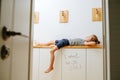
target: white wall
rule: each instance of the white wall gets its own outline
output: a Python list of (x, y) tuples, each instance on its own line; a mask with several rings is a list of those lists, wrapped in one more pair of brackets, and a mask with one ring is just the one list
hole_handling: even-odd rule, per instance
[[(34, 27), (34, 41), (39, 42), (45, 42), (51, 40), (65, 38), (79, 38), (77, 37), (83, 38), (91, 34), (96, 34), (101, 42), (102, 42), (102, 21), (97, 22), (93, 22), (92, 19), (92, 8), (97, 8), (102, 7), (102, 0), (35, 0), (35, 11), (39, 11), (40, 14), (39, 19), (39, 24), (35, 24)], [(67, 23), (59, 23), (59, 12), (62, 10), (68, 10), (69, 12), (69, 22)]]

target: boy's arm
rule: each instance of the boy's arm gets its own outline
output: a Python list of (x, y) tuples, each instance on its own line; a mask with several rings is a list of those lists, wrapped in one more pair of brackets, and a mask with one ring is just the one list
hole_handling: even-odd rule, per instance
[(96, 44), (97, 43), (90, 41), (92, 42), (85, 42), (84, 44), (87, 46), (95, 46)]

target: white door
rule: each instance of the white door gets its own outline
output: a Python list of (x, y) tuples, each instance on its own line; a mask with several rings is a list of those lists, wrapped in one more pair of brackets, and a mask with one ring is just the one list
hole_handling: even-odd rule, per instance
[[(6, 25), (10, 30), (12, 23), (11, 21), (12, 17), (12, 2), (13, 4), (12, 0), (11, 1), (7, 0), (1, 0), (0, 2), (1, 4), (0, 5), (0, 52), (1, 50), (1, 49), (4, 44), (8, 44), (5, 46), (11, 47), (12, 42), (11, 39), (7, 40), (8, 41), (3, 41), (2, 37), (1, 36), (1, 30), (4, 25)], [(11, 62), (11, 54), (10, 54), (8, 58), (4, 60), (1, 59), (2, 56), (1, 51), (0, 54), (0, 80), (9, 80), (10, 76), (10, 72)], [(9, 52), (11, 53), (11, 51)]]
[[(0, 80), (28, 80), (29, 78), (29, 64), (30, 48), (29, 50), (30, 42), (30, 31), (31, 19), (30, 21), (31, 13), (31, 1), (33, 0), (0, 0), (1, 2), (0, 9), (1, 7), (0, 16), (0, 50), (1, 52), (2, 51), (2, 45), (4, 45), (10, 49), (8, 49), (9, 55), (9, 56), (3, 60), (2, 58), (1, 60), (1, 55), (0, 56)], [(4, 41), (2, 38), (1, 34), (3, 26), (6, 26), (7, 30), (18, 32), (22, 33), (23, 34), (27, 36), (25, 37), (21, 36), (17, 36), (11, 37)], [(0, 52), (0, 54), (2, 53)]]

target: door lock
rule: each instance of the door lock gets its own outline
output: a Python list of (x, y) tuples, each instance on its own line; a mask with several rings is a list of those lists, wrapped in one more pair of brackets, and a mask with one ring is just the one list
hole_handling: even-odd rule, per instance
[(1, 48), (1, 53), (0, 51), (1, 56), (1, 60), (2, 58), (3, 60), (7, 58), (9, 55), (9, 48), (7, 48), (4, 44)]

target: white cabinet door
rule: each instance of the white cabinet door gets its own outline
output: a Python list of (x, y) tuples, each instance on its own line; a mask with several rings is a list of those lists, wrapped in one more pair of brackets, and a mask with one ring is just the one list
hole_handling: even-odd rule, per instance
[(61, 71), (60, 73), (61, 69), (61, 57), (60, 50), (58, 50), (55, 54), (55, 59), (54, 66), (54, 70), (52, 70), (52, 71), (48, 73), (44, 73), (44, 72), (48, 67), (50, 63), (50, 50), (52, 49), (46, 48), (40, 48), (39, 62), (39, 79), (37, 80), (61, 80), (61, 74), (60, 76)]
[(40, 49), (38, 48), (34, 48), (33, 50), (33, 54), (32, 61), (33, 59), (32, 64), (33, 62), (32, 67), (32, 80), (40, 80), (38, 79), (39, 75), (39, 70), (38, 72), (39, 68), (39, 61)]
[(87, 80), (103, 80), (103, 53), (102, 49), (87, 49)]
[(62, 52), (62, 80), (85, 80), (85, 76), (86, 72), (85, 74), (86, 70), (85, 72), (86, 66), (86, 52), (85, 51), (87, 50), (83, 49), (63, 49)]

